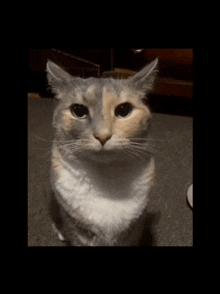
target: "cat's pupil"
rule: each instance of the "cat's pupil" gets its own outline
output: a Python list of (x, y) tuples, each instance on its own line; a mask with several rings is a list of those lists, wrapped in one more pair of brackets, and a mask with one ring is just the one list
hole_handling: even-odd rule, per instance
[(74, 104), (72, 105), (71, 105), (70, 109), (73, 115), (80, 118), (85, 118), (88, 114), (89, 113), (87, 108), (83, 105), (79, 104)]
[(128, 116), (131, 112), (133, 108), (132, 104), (128, 103), (123, 103), (116, 107), (115, 111), (115, 115), (118, 117), (124, 117)]

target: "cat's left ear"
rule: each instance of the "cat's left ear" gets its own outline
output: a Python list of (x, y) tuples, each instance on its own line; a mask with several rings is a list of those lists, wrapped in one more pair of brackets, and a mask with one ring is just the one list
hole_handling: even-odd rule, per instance
[(146, 93), (150, 92), (153, 88), (155, 78), (158, 71), (157, 67), (158, 63), (158, 58), (156, 58), (156, 59), (146, 66), (140, 71), (136, 74), (128, 79), (131, 82), (139, 89), (145, 92)]
[(57, 98), (61, 98), (62, 95), (61, 94), (65, 86), (72, 78), (72, 76), (59, 66), (51, 61), (49, 59), (46, 66), (47, 68), (47, 76), (48, 82), (51, 87), (53, 92), (57, 94)]

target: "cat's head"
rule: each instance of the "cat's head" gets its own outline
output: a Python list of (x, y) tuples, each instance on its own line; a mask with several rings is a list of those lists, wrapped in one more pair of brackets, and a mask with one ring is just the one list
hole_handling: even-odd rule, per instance
[(47, 75), (49, 84), (59, 100), (59, 104), (55, 110), (53, 120), (53, 124), (56, 130), (56, 137), (60, 142), (60, 146), (70, 153), (99, 159), (104, 155), (104, 157), (110, 157), (116, 154), (121, 156), (126, 154), (131, 156), (146, 143), (145, 139), (151, 117), (150, 111), (146, 104), (146, 95), (152, 90), (157, 70), (158, 59), (156, 59), (129, 79), (93, 78), (84, 79), (72, 76), (53, 62), (48, 61), (47, 66)]

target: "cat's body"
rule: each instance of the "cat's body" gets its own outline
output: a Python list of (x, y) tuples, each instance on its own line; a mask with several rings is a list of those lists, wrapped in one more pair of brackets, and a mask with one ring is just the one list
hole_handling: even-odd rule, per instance
[(146, 208), (148, 197), (148, 193), (153, 183), (154, 169), (154, 160), (147, 151), (148, 142), (147, 137), (149, 122), (151, 118), (150, 112), (143, 100), (147, 92), (151, 90), (155, 75), (157, 59), (132, 78), (125, 80), (101, 79), (90, 78), (86, 80), (72, 77), (56, 65), (49, 61), (47, 66), (49, 82), (60, 101), (54, 113), (53, 124), (56, 131), (52, 151), (51, 182), (53, 190), (51, 201), (51, 215), (56, 228), (59, 232), (60, 237), (68, 241), (74, 246), (122, 246), (137, 245), (142, 233)]

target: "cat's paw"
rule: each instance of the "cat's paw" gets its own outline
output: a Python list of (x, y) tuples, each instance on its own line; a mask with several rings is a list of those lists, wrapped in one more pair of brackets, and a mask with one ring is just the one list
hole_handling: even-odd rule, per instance
[(52, 227), (55, 233), (57, 233), (58, 237), (60, 241), (65, 242), (66, 241), (62, 234), (60, 232), (57, 228), (53, 222)]

